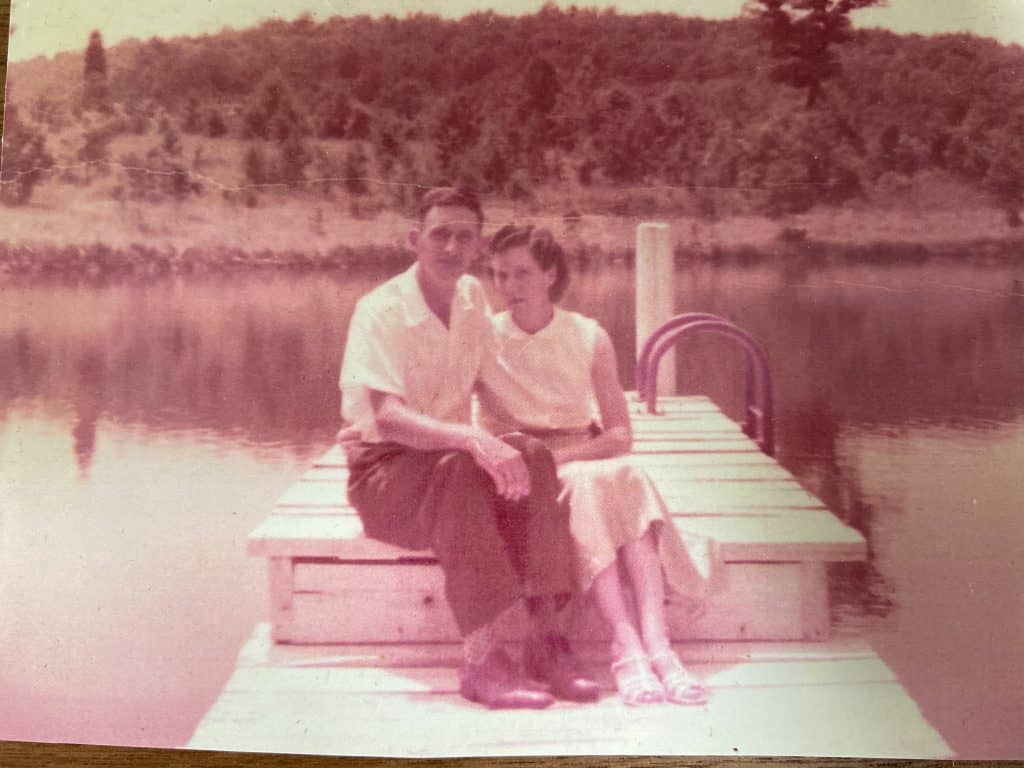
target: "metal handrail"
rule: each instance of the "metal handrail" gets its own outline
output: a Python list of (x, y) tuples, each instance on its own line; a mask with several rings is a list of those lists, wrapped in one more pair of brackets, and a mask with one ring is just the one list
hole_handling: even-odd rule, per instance
[[(638, 376), (637, 393), (641, 401), (646, 400), (645, 394), (650, 355), (658, 341), (664, 338), (666, 334), (691, 323), (702, 320), (714, 320), (738, 328), (735, 324), (721, 317), (710, 313), (693, 312), (680, 314), (670, 319), (652, 333), (643, 348), (641, 360), (643, 364), (643, 371)], [(753, 372), (757, 366), (753, 353), (750, 349), (744, 348), (746, 359), (745, 392), (745, 402), (751, 403), (755, 396), (755, 381)]]
[(665, 353), (684, 337), (700, 333), (716, 333), (727, 337), (740, 344), (746, 352), (745, 399), (745, 420), (743, 431), (747, 436), (755, 440), (765, 455), (774, 456), (774, 422), (773, 385), (767, 356), (762, 348), (752, 336), (728, 321), (720, 320), (697, 320), (676, 326), (671, 331), (660, 334), (659, 340), (653, 347), (648, 358), (644, 380), (645, 388), (641, 392), (648, 413), (656, 413), (658, 365)]
[(657, 328), (646, 340), (638, 356), (635, 371), (635, 390), (642, 397), (645, 389), (648, 361), (656, 343), (666, 334), (683, 325), (700, 320), (713, 320), (727, 322), (724, 318), (710, 313), (698, 312), (690, 312), (674, 316)]

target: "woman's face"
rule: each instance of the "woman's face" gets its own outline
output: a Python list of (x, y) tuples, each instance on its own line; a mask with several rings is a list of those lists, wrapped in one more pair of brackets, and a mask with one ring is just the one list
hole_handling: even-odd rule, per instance
[(526, 245), (511, 248), (491, 256), (491, 266), (494, 286), (509, 310), (514, 316), (525, 311), (549, 310), (551, 305), (549, 290), (556, 280), (555, 268), (544, 270), (539, 266)]

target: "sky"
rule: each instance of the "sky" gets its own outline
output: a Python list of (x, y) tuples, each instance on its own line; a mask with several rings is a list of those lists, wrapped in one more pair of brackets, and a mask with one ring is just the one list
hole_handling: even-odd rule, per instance
[[(216, 33), (225, 27), (246, 28), (273, 17), (291, 19), (307, 13), (320, 20), (335, 15), (404, 15), (409, 12), (422, 12), (457, 18), (470, 12), (489, 9), (502, 13), (532, 13), (540, 8), (544, 0), (286, 0), (148, 0), (13, 0), (9, 60), (16, 61), (66, 50), (84, 50), (91, 29), (100, 29), (108, 46), (130, 37), (168, 37)], [(852, 17), (857, 27), (884, 27), (900, 33), (933, 34), (951, 32), (971, 32), (1007, 43), (1024, 44), (1024, 0), (889, 0), (889, 7), (856, 11)], [(598, 0), (560, 0), (559, 6), (600, 7), (616, 6), (621, 13), (667, 12), (713, 19), (731, 18), (739, 15), (745, 0), (621, 0), (617, 3)], [(191, 12), (182, 12), (185, 5), (191, 6)]]

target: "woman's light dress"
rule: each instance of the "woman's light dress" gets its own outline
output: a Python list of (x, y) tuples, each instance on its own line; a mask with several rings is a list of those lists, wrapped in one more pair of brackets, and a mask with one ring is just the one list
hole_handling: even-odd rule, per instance
[[(599, 327), (594, 319), (555, 307), (553, 321), (533, 335), (521, 330), (506, 311), (493, 316), (499, 351), (494, 369), (488, 371), (480, 388), (478, 417), (481, 425), (496, 434), (519, 430), (537, 435), (553, 449), (590, 439), (590, 426), (601, 421), (591, 376)], [(699, 601), (707, 592), (718, 559), (712, 542), (700, 536), (680, 535), (670, 520), (667, 506), (647, 474), (631, 455), (563, 463), (557, 472), (571, 509), (571, 528), (577, 551), (577, 570), (581, 590), (588, 589), (597, 575), (616, 562), (618, 548), (639, 538), (654, 525), (667, 585), (680, 596)]]

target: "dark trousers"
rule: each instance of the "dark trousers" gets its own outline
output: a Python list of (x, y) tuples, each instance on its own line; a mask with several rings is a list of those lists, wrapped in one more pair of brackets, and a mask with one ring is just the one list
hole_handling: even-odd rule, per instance
[(507, 502), (498, 495), (492, 480), (465, 451), (421, 451), (394, 443), (363, 443), (348, 450), (349, 475), (348, 498), (360, 515), (366, 536), (414, 550), (432, 549), (445, 574), (446, 597), (462, 635), (489, 624), (521, 598), (568, 593), (574, 589), (574, 569), (568, 505), (557, 502), (559, 489), (555, 465), (549, 451), (535, 438), (517, 434), (502, 438), (522, 453), (531, 477), (531, 496), (518, 502)]

